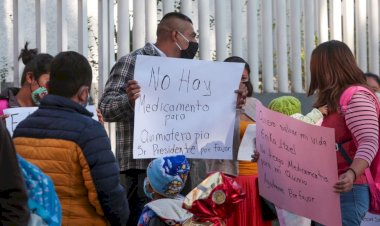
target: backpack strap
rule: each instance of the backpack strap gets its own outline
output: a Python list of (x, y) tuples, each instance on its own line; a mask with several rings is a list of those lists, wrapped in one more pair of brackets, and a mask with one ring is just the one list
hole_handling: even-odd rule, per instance
[(336, 143), (336, 148), (346, 161), (349, 165), (351, 165), (353, 161), (349, 156), (343, 147), (343, 144), (348, 142), (352, 140), (352, 138), (348, 140), (340, 143)]

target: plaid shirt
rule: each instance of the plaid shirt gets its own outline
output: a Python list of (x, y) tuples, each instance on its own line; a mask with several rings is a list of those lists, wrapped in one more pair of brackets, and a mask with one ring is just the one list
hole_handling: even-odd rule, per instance
[(161, 56), (151, 43), (147, 43), (143, 48), (135, 50), (135, 51), (119, 59), (117, 63), (113, 67), (105, 87), (105, 91), (100, 100), (99, 107), (103, 115), (105, 121), (112, 122), (116, 122), (116, 156), (119, 162), (120, 170), (123, 171), (130, 169), (146, 169), (151, 159), (133, 159), (133, 143), (134, 121), (134, 108), (130, 105), (126, 91), (126, 85), (128, 81), (134, 79), (134, 69), (137, 55)]

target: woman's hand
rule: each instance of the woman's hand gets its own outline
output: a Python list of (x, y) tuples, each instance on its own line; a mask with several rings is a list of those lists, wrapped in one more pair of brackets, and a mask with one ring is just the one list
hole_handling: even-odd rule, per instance
[(347, 192), (351, 190), (353, 186), (353, 184), (356, 178), (354, 177), (356, 177), (355, 173), (351, 170), (347, 170), (346, 172), (340, 175), (338, 180), (334, 187), (336, 193)]
[(254, 151), (254, 154), (251, 155), (251, 159), (252, 157), (251, 162), (257, 162), (259, 158), (260, 154), (258, 151)]
[(96, 109), (98, 119), (99, 123), (101, 123), (104, 127), (104, 119), (100, 110), (101, 109)]

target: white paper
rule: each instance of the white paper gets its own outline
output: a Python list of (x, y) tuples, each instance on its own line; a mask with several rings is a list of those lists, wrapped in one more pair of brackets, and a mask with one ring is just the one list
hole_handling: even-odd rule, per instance
[(256, 138), (256, 124), (251, 124), (249, 125), (248, 125), (245, 132), (239, 147), (238, 154), (238, 160), (245, 161), (251, 161), (252, 157), (251, 156), (256, 150), (256, 144), (255, 146)]
[(236, 100), (237, 96), (234, 91), (238, 89), (244, 65), (240, 63), (231, 63), (181, 59), (165, 57), (137, 56), (134, 78), (139, 84), (141, 88), (141, 95), (135, 102), (135, 116), (133, 150), (134, 158), (156, 158), (160, 156), (183, 154), (190, 158), (223, 159), (232, 159), (232, 142), (235, 117)]
[[(4, 114), (8, 115), (10, 116), (6, 118), (6, 126), (11, 136), (13, 136), (13, 132), (16, 128), (19, 123), (39, 108), (37, 107), (18, 107), (16, 108), (12, 108), (4, 109)], [(86, 109), (94, 114), (92, 118), (97, 121), (98, 121), (98, 119), (95, 105), (89, 105), (85, 107), (87, 108)]]
[(362, 221), (361, 225), (359, 226), (379, 226), (380, 224), (380, 215), (378, 215), (372, 214), (368, 212)]

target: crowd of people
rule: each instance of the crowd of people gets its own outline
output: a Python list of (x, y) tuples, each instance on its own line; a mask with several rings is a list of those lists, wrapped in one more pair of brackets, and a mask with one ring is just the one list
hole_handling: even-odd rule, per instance
[[(133, 159), (134, 102), (140, 97), (141, 88), (134, 76), (137, 55), (194, 59), (198, 49), (195, 29), (190, 18), (180, 13), (174, 12), (164, 15), (157, 27), (157, 40), (120, 58), (112, 69), (99, 103), (98, 115), (100, 122), (91, 119), (93, 114), (86, 109), (89, 99), (93, 75), (89, 62), (83, 55), (73, 51), (62, 52), (54, 56), (29, 49), (27, 43), (19, 56), (25, 65), (21, 80), (21, 88), (8, 88), (1, 93), (0, 108), (1, 143), (0, 148), (0, 225), (136, 225), (140, 226), (157, 225), (224, 225), (257, 226), (272, 225), (273, 218), (265, 218), (264, 204), (272, 205), (260, 197), (258, 186), (258, 153), (252, 151), (252, 161), (237, 161), (235, 152), (233, 160), (202, 160), (206, 166), (206, 173), (197, 184), (189, 183), (192, 172), (193, 162), (182, 155), (168, 156), (153, 159)], [(365, 74), (360, 70), (352, 53), (345, 43), (338, 41), (328, 41), (317, 46), (312, 53), (310, 65), (311, 79), (308, 94), (316, 97), (313, 110), (304, 116), (301, 111), (301, 102), (293, 96), (282, 96), (271, 101), (267, 108), (308, 123), (335, 129), (335, 142), (340, 145), (337, 160), (339, 178), (332, 191), (339, 192), (343, 226), (359, 226), (369, 208), (370, 200), (368, 182), (364, 170), (370, 167), (379, 149), (379, 106), (380, 80), (377, 75), (369, 73)], [(235, 56), (226, 58), (224, 62), (237, 62), (245, 65), (237, 92), (236, 109), (244, 109), (254, 97), (250, 76), (250, 66), (242, 57)], [(18, 125), (11, 138), (4, 124), (4, 108), (38, 106), (37, 110)], [(280, 225), (321, 225), (307, 218), (273, 206)], [(112, 152), (110, 141), (102, 124), (102, 120), (116, 123), (116, 158)], [(251, 115), (244, 111), (237, 111), (241, 140), (248, 125), (256, 123)], [(354, 91), (351, 99), (342, 107), (341, 97), (350, 87), (362, 87)], [(30, 178), (36, 173), (38, 180)]]

